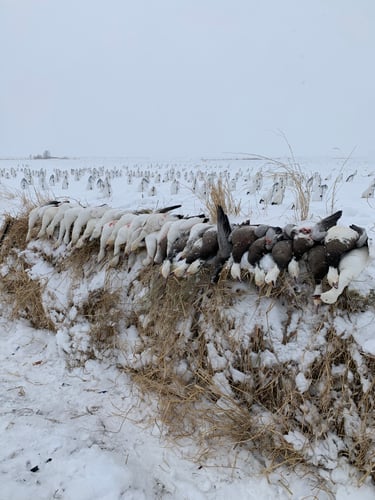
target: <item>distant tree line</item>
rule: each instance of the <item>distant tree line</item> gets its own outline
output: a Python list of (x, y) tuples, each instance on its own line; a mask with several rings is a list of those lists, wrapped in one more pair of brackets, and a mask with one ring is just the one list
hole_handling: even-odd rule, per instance
[(30, 155), (30, 158), (39, 160), (42, 159), (52, 159), (54, 158), (67, 159), (67, 156), (61, 157), (52, 156), (49, 150), (44, 150), (42, 154), (32, 155)]

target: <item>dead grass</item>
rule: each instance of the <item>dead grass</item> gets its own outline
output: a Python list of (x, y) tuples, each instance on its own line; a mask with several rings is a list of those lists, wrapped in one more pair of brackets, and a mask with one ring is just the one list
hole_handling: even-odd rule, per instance
[(7, 213), (3, 225), (0, 229), (0, 263), (7, 263), (7, 269), (3, 271), (1, 282), (3, 297), (9, 304), (11, 308), (11, 318), (15, 319), (19, 317), (24, 317), (30, 320), (30, 323), (37, 328), (44, 328), (55, 331), (55, 326), (44, 309), (42, 297), (43, 289), (43, 285), (38, 281), (31, 279), (28, 271), (29, 267), (19, 253), (26, 248), (26, 243), (25, 239), (28, 225), (28, 218), (26, 214), (20, 215), (16, 218)]
[(8, 255), (15, 251), (24, 250), (26, 247), (26, 237), (28, 226), (28, 216), (25, 214), (14, 217), (6, 213), (4, 222), (0, 230), (0, 262), (4, 260)]
[(74, 248), (65, 256), (64, 260), (59, 262), (59, 266), (64, 269), (72, 269), (75, 276), (81, 276), (87, 268), (91, 268), (93, 270), (98, 268), (96, 258), (99, 252), (100, 246), (100, 240), (96, 239), (91, 241), (87, 241), (83, 247), (79, 248)]
[(370, 290), (369, 294), (365, 296), (361, 294), (357, 291), (353, 289), (346, 288), (335, 304), (335, 307), (340, 309), (349, 315), (355, 313), (364, 312), (370, 308), (375, 310), (375, 290)]
[(295, 213), (295, 218), (299, 221), (308, 219), (309, 217), (311, 198), (311, 187), (308, 182), (309, 178), (308, 174), (304, 172), (301, 166), (294, 159), (290, 163), (286, 163), (270, 158), (260, 157), (260, 159), (265, 160), (268, 165), (272, 166), (272, 172), (274, 176), (276, 173), (279, 177), (284, 178), (284, 182), (292, 191), (294, 195), (294, 201), (293, 206)]
[(216, 224), (217, 212), (217, 206), (221, 206), (227, 215), (239, 216), (241, 209), (241, 202), (236, 201), (233, 196), (228, 179), (220, 177), (217, 181), (209, 181), (207, 186), (206, 193), (202, 200), (205, 204), (211, 221)]
[[(137, 326), (143, 341), (143, 352), (149, 353), (142, 367), (127, 369), (142, 392), (157, 394), (161, 419), (169, 435), (178, 440), (195, 434), (201, 446), (206, 449), (222, 439), (228, 439), (268, 457), (270, 469), (286, 463), (290, 466), (309, 463), (311, 450), (318, 440), (324, 441), (330, 434), (337, 433), (344, 444), (341, 452), (365, 477), (375, 473), (374, 437), (368, 429), (375, 429), (374, 359), (367, 360), (364, 367), (357, 366), (356, 344), (353, 338), (341, 338), (334, 328), (333, 317), (327, 313), (315, 326), (317, 333), (326, 328), (326, 342), (321, 348), (321, 352), (304, 376), (312, 382), (307, 390), (302, 394), (296, 385), (296, 376), (300, 372), (296, 363), (278, 363), (267, 367), (261, 362), (263, 353), (274, 351), (264, 326), (257, 324), (252, 327), (248, 347), (233, 340), (229, 332), (234, 331), (235, 325), (226, 319), (223, 311), (231, 307), (233, 299), (223, 281), (219, 290), (212, 289), (204, 275), (187, 280), (162, 279), (155, 270), (149, 270), (143, 278), (151, 286), (140, 307), (140, 320)], [(218, 335), (217, 347), (228, 345), (234, 357), (232, 368), (242, 375), (236, 378), (224, 366), (225, 384), (211, 365), (207, 349)], [(304, 311), (301, 302), (301, 313), (294, 329), (290, 329), (290, 316), (285, 322), (283, 343), (290, 342), (298, 333), (298, 327), (303, 318)], [(303, 436), (307, 444), (298, 450), (285, 439), (287, 435), (296, 432)], [(361, 424), (352, 436), (348, 435), (351, 415), (357, 416)], [(365, 375), (371, 380), (369, 389), (365, 391), (361, 379)], [(314, 464), (325, 467), (324, 459), (315, 458)], [(350, 410), (346, 417), (345, 408)]]
[(30, 321), (31, 325), (37, 328), (48, 329), (52, 331), (56, 331), (55, 326), (44, 309), (42, 297), (43, 287), (41, 283), (30, 278), (27, 265), (22, 259), (19, 259), (17, 267), (13, 267), (6, 275), (2, 277), (2, 288), (5, 293), (3, 297), (11, 306), (11, 319), (15, 319), (21, 317), (25, 317)]
[(119, 333), (119, 328), (121, 324), (122, 312), (121, 308), (120, 291), (113, 292), (105, 289), (98, 289), (90, 293), (86, 302), (79, 308), (79, 312), (89, 323), (91, 327), (90, 332), (90, 336), (92, 345), (98, 352), (103, 351), (107, 348), (116, 346)]
[(251, 155), (252, 159), (258, 160), (264, 162), (264, 167), (272, 168), (272, 172), (269, 173), (275, 176), (275, 174), (284, 179), (284, 184), (290, 188), (294, 194), (294, 202), (293, 206), (296, 214), (296, 220), (300, 221), (309, 219), (312, 188), (308, 181), (310, 177), (308, 173), (304, 171), (300, 164), (296, 160), (292, 147), (288, 142), (284, 134), (282, 135), (287, 144), (290, 154), (290, 159), (286, 162), (262, 155)]

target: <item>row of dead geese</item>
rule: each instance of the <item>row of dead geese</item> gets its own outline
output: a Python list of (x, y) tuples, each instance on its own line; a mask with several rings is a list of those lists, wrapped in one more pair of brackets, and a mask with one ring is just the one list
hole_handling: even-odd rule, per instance
[[(90, 241), (99, 239), (100, 245), (97, 262), (101, 262), (110, 251), (109, 266), (117, 266), (122, 256), (134, 255), (141, 249), (145, 249), (146, 255), (142, 260), (143, 265), (159, 264), (164, 279), (172, 273), (177, 277), (194, 274), (203, 265), (210, 265), (212, 269), (212, 281), (217, 280), (224, 265), (229, 266), (231, 278), (240, 280), (245, 272), (253, 275), (255, 284), (259, 287), (264, 285), (275, 286), (280, 273), (286, 273), (298, 283), (301, 267), (305, 267), (314, 279), (315, 287), (313, 294), (314, 301), (330, 304), (335, 302), (349, 283), (357, 277), (365, 267), (369, 257), (368, 238), (365, 229), (352, 224), (348, 227), (337, 224), (343, 212), (339, 211), (315, 223), (287, 224), (284, 228), (260, 224), (245, 223), (232, 225), (221, 206), (217, 206), (217, 223), (213, 224), (203, 215), (187, 217), (172, 213), (180, 204), (153, 212), (131, 212), (106, 206), (86, 207), (66, 201), (52, 201), (29, 211), (27, 241), (31, 239), (34, 228), (39, 225), (38, 238), (55, 238), (55, 249), (64, 243), (69, 249), (80, 248)], [(325, 277), (330, 288), (324, 292), (321, 285)]]

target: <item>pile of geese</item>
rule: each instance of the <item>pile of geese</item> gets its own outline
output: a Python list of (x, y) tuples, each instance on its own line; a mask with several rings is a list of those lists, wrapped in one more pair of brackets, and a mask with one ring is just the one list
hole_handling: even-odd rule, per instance
[[(67, 201), (51, 201), (30, 211), (28, 219), (28, 229), (26, 240), (30, 241), (34, 228), (39, 225), (38, 238), (54, 238), (54, 248), (64, 244), (68, 249), (81, 248), (93, 239), (101, 242), (96, 262), (101, 263), (110, 252), (107, 262), (110, 267), (118, 265), (122, 257), (136, 255), (141, 249), (146, 250), (142, 265), (159, 265), (161, 274), (165, 278), (172, 274), (177, 277), (195, 274), (202, 265), (210, 266), (213, 282), (217, 281), (224, 266), (228, 267), (232, 278), (239, 281), (246, 272), (253, 276), (256, 287), (265, 285), (276, 286), (280, 273), (287, 273), (297, 284), (303, 267), (312, 275), (315, 285), (312, 296), (316, 304), (334, 304), (350, 282), (356, 279), (365, 267), (369, 258), (368, 237), (365, 229), (354, 224), (349, 226), (337, 225), (343, 211), (338, 211), (314, 223), (288, 224), (284, 227), (250, 223), (232, 224), (221, 206), (217, 206), (217, 221), (215, 225), (203, 214), (187, 217), (173, 212), (182, 205), (176, 205), (155, 211), (131, 212), (106, 206), (86, 207)], [(325, 277), (329, 288), (323, 292), (322, 282)]]

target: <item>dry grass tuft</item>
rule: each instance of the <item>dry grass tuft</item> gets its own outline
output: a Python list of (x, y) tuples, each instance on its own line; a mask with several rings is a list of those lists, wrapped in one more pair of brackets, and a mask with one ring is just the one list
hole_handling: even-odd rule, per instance
[(80, 276), (86, 267), (91, 267), (97, 270), (96, 258), (99, 252), (100, 245), (100, 241), (97, 239), (91, 241), (87, 241), (83, 247), (79, 248), (73, 248), (71, 252), (67, 254), (63, 262), (59, 263), (66, 269), (72, 268), (75, 274)]
[(27, 244), (25, 240), (28, 226), (28, 214), (20, 215), (16, 218), (8, 214), (5, 218), (2, 228), (0, 230), (0, 262), (7, 264), (7, 269), (3, 271), (1, 281), (4, 297), (10, 304), (12, 309), (11, 318), (23, 317), (28, 319), (33, 326), (37, 328), (44, 328), (55, 331), (55, 326), (44, 309), (42, 297), (43, 289), (43, 284), (30, 278), (28, 271), (28, 266), (19, 252), (25, 249)]
[(308, 219), (309, 215), (311, 198), (311, 187), (308, 182), (309, 176), (305, 173), (303, 171), (301, 167), (297, 162), (285, 163), (271, 159), (267, 159), (268, 163), (277, 168), (276, 173), (274, 170), (273, 174), (277, 173), (279, 177), (284, 178), (284, 183), (291, 189), (294, 194), (294, 203), (293, 205), (296, 216), (296, 220), (300, 221)]
[(7, 214), (0, 230), (0, 261), (4, 260), (4, 259), (17, 248), (17, 251), (25, 249), (27, 245), (26, 241), (26, 237), (28, 226), (28, 215), (20, 215), (16, 218), (8, 214)]
[(364, 312), (370, 308), (375, 310), (375, 290), (370, 290), (369, 294), (365, 296), (361, 294), (357, 291), (353, 289), (346, 288), (335, 304), (336, 308), (340, 309), (350, 315), (354, 313)]
[(228, 179), (220, 177), (217, 181), (209, 181), (207, 187), (205, 196), (203, 200), (207, 208), (210, 220), (215, 223), (217, 216), (217, 206), (220, 205), (226, 214), (237, 216), (240, 214), (241, 206), (241, 202), (234, 199)]
[(119, 291), (114, 292), (104, 289), (98, 289), (90, 293), (86, 302), (79, 308), (79, 313), (91, 324), (90, 335), (92, 344), (98, 351), (102, 351), (107, 348), (116, 346), (116, 340), (119, 334), (119, 327), (121, 323), (122, 315), (122, 311)]
[(42, 299), (43, 285), (38, 281), (31, 279), (27, 271), (27, 266), (23, 260), (19, 258), (17, 267), (13, 267), (6, 275), (2, 277), (2, 283), (3, 291), (7, 293), (5, 296), (12, 308), (11, 317), (13, 319), (20, 317), (24, 317), (30, 321), (31, 325), (37, 328), (47, 329), (52, 331), (56, 331), (54, 324), (48, 316), (44, 308)]
[(308, 177), (303, 171), (301, 167), (298, 163), (294, 163), (290, 164), (283, 164), (279, 167), (287, 173), (288, 180), (291, 187), (295, 195), (295, 207), (297, 214), (297, 220), (304, 220), (308, 219), (309, 215), (311, 198), (311, 188), (308, 182)]
[(252, 155), (252, 158), (265, 162), (265, 166), (272, 167), (272, 175), (277, 174), (284, 180), (285, 185), (290, 187), (294, 194), (294, 209), (296, 213), (296, 220), (305, 220), (309, 218), (310, 205), (312, 192), (308, 181), (309, 177), (308, 173), (303, 171), (302, 167), (296, 160), (290, 145), (289, 148), (291, 157), (288, 163), (283, 162), (279, 160), (260, 155)]

